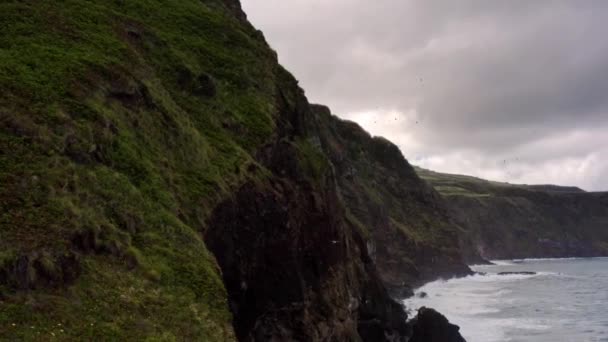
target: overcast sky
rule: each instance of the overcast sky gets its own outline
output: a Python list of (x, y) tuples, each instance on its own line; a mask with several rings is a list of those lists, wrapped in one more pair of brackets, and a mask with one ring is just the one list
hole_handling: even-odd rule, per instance
[(511, 0), (507, 1), (350, 0), (241, 0), (251, 22), (262, 31), (284, 65), (299, 79), (311, 102), (326, 104), (340, 117), (356, 121), (372, 134), (384, 136), (397, 144), (411, 163), (439, 171), (474, 175), (489, 179), (519, 183), (549, 183), (579, 186), (587, 190), (608, 190), (608, 1)]

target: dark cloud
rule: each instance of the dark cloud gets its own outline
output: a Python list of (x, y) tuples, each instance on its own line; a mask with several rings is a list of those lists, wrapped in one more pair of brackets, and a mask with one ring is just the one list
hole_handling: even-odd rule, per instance
[(374, 134), (383, 135), (397, 143), (412, 162), (441, 171), (464, 173), (513, 182), (573, 184), (592, 190), (608, 189), (608, 95), (608, 40), (604, 38), (608, 12), (608, 2), (602, 0), (576, 1), (543, 0), (479, 1), (333, 0), (241, 0), (252, 22), (264, 31), (270, 43), (278, 52), (281, 60), (300, 80), (311, 100), (329, 105), (337, 115), (357, 121)]

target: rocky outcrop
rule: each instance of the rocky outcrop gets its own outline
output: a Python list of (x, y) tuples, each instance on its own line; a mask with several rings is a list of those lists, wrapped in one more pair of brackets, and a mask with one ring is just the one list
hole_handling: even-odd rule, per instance
[(459, 332), (459, 327), (448, 322), (448, 320), (443, 315), (432, 309), (423, 307), (419, 309), (417, 317), (411, 322), (413, 329), (413, 334), (409, 342), (466, 342)]
[(260, 188), (248, 183), (229, 201), (219, 206), (214, 213), (206, 240), (223, 270), (224, 281), (229, 294), (237, 337), (242, 341), (330, 340), (343, 341), (356, 340), (359, 335), (366, 336), (377, 330), (381, 336), (405, 336), (405, 315), (399, 305), (391, 300), (377, 279), (373, 265), (365, 262), (365, 246), (357, 244), (349, 228), (334, 212), (341, 210), (335, 198), (328, 200), (331, 192), (325, 194), (297, 188), (287, 182), (278, 180), (269, 188)]

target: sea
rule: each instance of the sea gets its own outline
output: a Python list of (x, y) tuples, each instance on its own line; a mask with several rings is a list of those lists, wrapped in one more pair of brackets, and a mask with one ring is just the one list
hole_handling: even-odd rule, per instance
[[(493, 261), (494, 265), (472, 266), (473, 271), (486, 273), (457, 279), (443, 280), (429, 283), (415, 291), (415, 296), (404, 301), (405, 306), (415, 314), (416, 309), (423, 306), (433, 308), (445, 315), (451, 323), (460, 326), (460, 332), (468, 342), (608, 342), (608, 258), (574, 258), (572, 259), (534, 259)], [(502, 272), (535, 272), (535, 274), (521, 274), (497, 275)]]

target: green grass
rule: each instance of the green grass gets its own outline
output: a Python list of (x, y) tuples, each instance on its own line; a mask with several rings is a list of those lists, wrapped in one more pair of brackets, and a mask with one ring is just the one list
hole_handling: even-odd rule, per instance
[(300, 137), (295, 143), (298, 154), (297, 158), (304, 173), (312, 177), (311, 184), (323, 184), (322, 179), (327, 175), (330, 168), (330, 162), (319, 147), (316, 147), (309, 141)]
[[(275, 126), (277, 75), (285, 73), (277, 65), (274, 54), (253, 29), (230, 16), (220, 1), (163, 1), (157, 0), (49, 1), (4, 1), (0, 6), (0, 251), (0, 274), (23, 255), (41, 261), (49, 271), (60, 267), (60, 256), (73, 252), (79, 255), (83, 274), (71, 286), (35, 286), (27, 291), (17, 291), (9, 280), (0, 285), (0, 339), (18, 340), (115, 339), (160, 341), (233, 339), (225, 290), (215, 262), (200, 237), (211, 209), (247, 179), (263, 177), (264, 171), (247, 171), (247, 166), (255, 163), (251, 154), (270, 138)], [(214, 94), (202, 96), (193, 91), (198, 75), (207, 75), (216, 90)], [(313, 171), (322, 172), (317, 156), (304, 143), (301, 150)], [(76, 247), (73, 240), (84, 236), (94, 241), (88, 251)], [(34, 278), (39, 280), (41, 271), (29, 266)]]
[(51, 290), (16, 295), (1, 304), (3, 309), (0, 313), (0, 336), (20, 340), (140, 340), (145, 338), (151, 340), (181, 340), (185, 339), (222, 340), (230, 336), (229, 327), (218, 323), (220, 319), (229, 320), (227, 313), (210, 311), (191, 290), (186, 287), (173, 286), (168, 287), (134, 273), (125, 273), (120, 271), (122, 266), (105, 257), (87, 258), (84, 264), (86, 272), (75, 285), (66, 290)]
[(492, 194), (484, 193), (476, 193), (469, 190), (460, 186), (452, 185), (438, 185), (434, 186), (435, 190), (436, 190), (443, 195), (448, 196), (456, 196), (477, 197), (488, 197)]
[(440, 173), (416, 167), (415, 170), (419, 176), (430, 184), (440, 193), (445, 196), (453, 196), (476, 197), (482, 198), (485, 197), (490, 197), (495, 195), (504, 189), (509, 189), (515, 187), (509, 183), (493, 182), (469, 176)]

